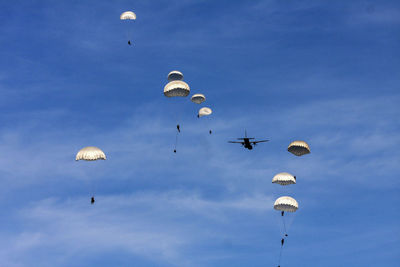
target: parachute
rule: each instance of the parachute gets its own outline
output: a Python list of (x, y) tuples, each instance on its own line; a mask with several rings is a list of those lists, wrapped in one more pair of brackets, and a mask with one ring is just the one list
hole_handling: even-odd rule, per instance
[(188, 96), (190, 92), (190, 88), (188, 84), (183, 81), (179, 80), (175, 80), (170, 82), (164, 87), (164, 95), (167, 97), (184, 97)]
[(294, 198), (287, 196), (283, 196), (276, 199), (276, 201), (274, 203), (274, 209), (277, 210), (285, 212), (295, 212), (298, 208), (298, 203)]
[(297, 156), (300, 156), (311, 153), (310, 152), (310, 149), (308, 144), (304, 141), (293, 141), (288, 147), (288, 151)]
[(123, 20), (136, 20), (136, 14), (134, 12), (130, 11), (126, 11), (124, 12), (120, 15), (120, 19)]
[(106, 156), (104, 152), (100, 149), (97, 147), (92, 146), (88, 146), (88, 147), (83, 148), (77, 153), (76, 157), (76, 161), (81, 160), (90, 161), (99, 160), (106, 160)]
[(212, 110), (211, 109), (207, 107), (205, 107), (201, 108), (198, 112), (198, 116), (199, 118), (204, 116), (208, 116), (212, 114)]
[(294, 184), (296, 184), (296, 177), (289, 173), (284, 172), (276, 174), (273, 178), (272, 180), (272, 184), (273, 183), (279, 184), (283, 186)]
[(183, 75), (180, 71), (174, 70), (169, 73), (167, 77), (168, 81), (172, 81), (183, 80)]
[(202, 94), (195, 94), (191, 97), (191, 101), (194, 103), (199, 104), (203, 103), (206, 99), (204, 95)]
[[(100, 148), (92, 146), (88, 146), (81, 149), (76, 155), (75, 160), (77, 161), (82, 160), (87, 161), (106, 160), (106, 156), (105, 154)], [(92, 190), (91, 204), (94, 204), (95, 202), (94, 198), (95, 192), (94, 186), (92, 183), (92, 187), (91, 192)]]

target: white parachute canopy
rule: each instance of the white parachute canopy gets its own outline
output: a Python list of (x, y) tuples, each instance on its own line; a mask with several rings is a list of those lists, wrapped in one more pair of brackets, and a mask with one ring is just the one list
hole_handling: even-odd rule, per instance
[(202, 94), (195, 94), (191, 97), (191, 101), (197, 104), (200, 104), (206, 100), (205, 96)]
[(286, 172), (282, 172), (277, 174), (273, 177), (272, 182), (273, 183), (279, 184), (283, 186), (294, 184), (296, 184), (296, 177), (291, 174)]
[(308, 144), (304, 141), (293, 141), (288, 147), (288, 151), (297, 156), (300, 156), (311, 153), (310, 152), (310, 149)]
[(168, 75), (167, 79), (169, 80), (167, 81), (172, 81), (183, 80), (183, 76), (182, 72), (175, 70), (173, 71), (171, 71)]
[(76, 157), (76, 161), (81, 160), (89, 161), (102, 160), (106, 160), (106, 156), (104, 152), (100, 149), (97, 147), (90, 146), (82, 148), (77, 154)]
[(188, 96), (190, 92), (190, 88), (188, 84), (184, 82), (179, 80), (175, 80), (168, 83), (164, 88), (164, 95), (167, 97), (184, 97)]
[(208, 116), (212, 114), (212, 110), (211, 109), (207, 107), (205, 107), (201, 108), (198, 112), (198, 117), (207, 116)]
[(298, 203), (294, 198), (287, 196), (283, 196), (276, 199), (276, 200), (274, 204), (274, 209), (276, 210), (288, 212), (295, 212), (298, 208)]
[(130, 11), (125, 11), (127, 12), (123, 12), (120, 16), (120, 19), (123, 20), (136, 20), (136, 14), (134, 12)]

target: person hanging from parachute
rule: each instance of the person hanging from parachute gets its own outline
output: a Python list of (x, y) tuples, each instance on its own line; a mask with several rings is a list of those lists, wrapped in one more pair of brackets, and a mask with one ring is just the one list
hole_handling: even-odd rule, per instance
[[(136, 19), (136, 14), (134, 12), (130, 11), (127, 11), (123, 12), (120, 16), (120, 20), (122, 20), (135, 21)], [(131, 45), (131, 41), (129, 38), (128, 43), (128, 45)], [(130, 36), (131, 34), (130, 33), (128, 38), (132, 37)]]
[[(198, 112), (198, 118), (200, 118), (204, 116), (210, 116), (212, 113), (212, 109), (207, 107), (205, 107), (201, 108)], [(212, 130), (210, 128), (209, 133), (210, 134), (212, 134)]]
[(177, 130), (178, 132), (176, 134), (176, 140), (175, 144), (174, 153), (176, 153), (176, 151), (178, 140), (178, 135), (180, 132), (180, 126), (181, 125), (177, 124)]
[[(176, 71), (172, 71), (168, 74), (167, 78), (169, 82), (165, 85), (164, 90), (164, 94), (166, 97), (175, 99), (179, 97), (186, 97), (188, 96), (190, 92), (190, 88), (188, 84), (183, 81), (183, 74), (179, 71), (174, 70)], [(181, 131), (181, 128), (179, 123), (177, 123), (176, 128), (177, 130), (175, 143), (174, 152), (175, 153), (177, 152), (178, 136), (178, 135)], [(177, 118), (177, 122), (179, 122), (178, 120)]]
[[(89, 146), (81, 149), (76, 155), (76, 156), (75, 160), (78, 161), (80, 160), (89, 161), (106, 160), (106, 156), (104, 152), (100, 149), (97, 147)], [(92, 189), (91, 204), (93, 205), (95, 202), (95, 194), (94, 189)]]
[[(281, 211), (281, 215), (283, 218), (284, 214), (284, 211)], [(284, 234), (287, 238), (288, 234), (287, 233)], [(285, 230), (286, 232), (286, 229)]]

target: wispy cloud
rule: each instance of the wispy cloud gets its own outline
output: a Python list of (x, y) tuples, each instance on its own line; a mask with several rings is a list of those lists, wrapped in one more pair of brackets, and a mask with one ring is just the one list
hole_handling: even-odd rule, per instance
[[(88, 207), (85, 201), (80, 198), (62, 202), (56, 199), (48, 199), (33, 203), (21, 211), (18, 216), (22, 221), (23, 232), (5, 238), (1, 243), (9, 242), (8, 248), (2, 251), (1, 263), (10, 262), (24, 266), (29, 266), (29, 259), (34, 255), (47, 255), (43, 260), (39, 260), (35, 263), (48, 267), (59, 257), (54, 255), (63, 254), (62, 261), (57, 260), (59, 266), (68, 266), (72, 258), (78, 260), (86, 254), (96, 254), (111, 250), (120, 250), (139, 255), (163, 265), (186, 266), (192, 266), (197, 258), (185, 257), (185, 247), (199, 246), (210, 238), (223, 240), (233, 229), (221, 230), (218, 226), (229, 221), (234, 217), (244, 213), (251, 217), (266, 211), (267, 207), (271, 205), (271, 199), (264, 196), (257, 196), (227, 199), (220, 201), (213, 201), (205, 199), (196, 193), (175, 191), (157, 194), (151, 193), (142, 193), (133, 195), (117, 196), (104, 196), (94, 207)], [(205, 227), (211, 222), (218, 223), (216, 228)], [(176, 224), (177, 219), (182, 223)]]

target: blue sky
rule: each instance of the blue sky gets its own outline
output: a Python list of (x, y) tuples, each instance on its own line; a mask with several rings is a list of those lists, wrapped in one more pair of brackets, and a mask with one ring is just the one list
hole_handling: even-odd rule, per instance
[[(286, 241), (281, 266), (397, 266), (400, 261), (400, 211), (397, 204), (400, 200), (399, 104), (400, 100), (400, 5), (394, 1), (209, 1), (174, 0), (166, 1), (17, 1), (0, 1), (0, 266), (277, 266), (280, 243), (279, 217), (272, 207), (274, 201), (282, 192), (270, 183), (276, 173), (286, 171), (297, 176), (297, 184), (289, 189), (300, 205)], [(175, 69), (182, 71), (193, 93), (204, 93), (214, 113), (207, 121), (195, 118), (197, 106), (186, 99), (175, 105), (162, 94), (168, 72)], [(91, 145), (101, 147), (109, 159), (97, 164), (74, 161), (75, 155), (82, 147)], [(243, 135), (245, 129), (255, 138), (268, 138), (272, 141), (258, 146), (251, 152), (225, 142)], [(288, 144), (295, 139), (306, 140), (310, 145), (312, 154), (298, 158), (285, 151)], [(128, 25), (119, 20), (120, 13), (126, 10), (136, 11), (137, 21)], [(172, 154), (177, 116), (182, 127), (177, 154)], [(90, 184), (96, 184), (96, 205), (89, 205)], [(132, 38), (134, 46), (127, 46), (127, 37)]]

